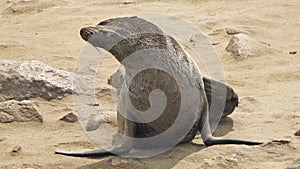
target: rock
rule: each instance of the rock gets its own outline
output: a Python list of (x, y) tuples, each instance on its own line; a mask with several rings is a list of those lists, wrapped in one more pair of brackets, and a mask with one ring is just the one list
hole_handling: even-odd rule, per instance
[(227, 44), (226, 51), (227, 51), (233, 54), (234, 57), (237, 58), (252, 56), (260, 56), (267, 52), (267, 48), (269, 45), (263, 42), (258, 41), (252, 38), (247, 35), (242, 33), (237, 33), (239, 34), (234, 34), (231, 38), (228, 45)]
[(226, 33), (229, 35), (233, 35), (241, 33), (245, 33), (242, 31), (238, 30), (234, 28), (225, 28)]
[(6, 123), (13, 122), (14, 121), (14, 117), (4, 112), (0, 112), (0, 122), (2, 123)]
[(15, 155), (22, 150), (22, 147), (18, 145), (19, 146), (16, 146), (12, 149), (11, 154), (14, 156)]
[(250, 37), (244, 34), (237, 34), (233, 36), (232, 37), (228, 45), (226, 48), (226, 51), (230, 52), (236, 57), (246, 57), (252, 55), (250, 52), (251, 47), (250, 46), (251, 41)]
[(134, 1), (126, 0), (128, 1), (124, 1), (123, 4), (128, 5), (128, 4), (132, 4), (133, 2)]
[(30, 101), (25, 100), (23, 101), (9, 100), (11, 101), (0, 102), (0, 121), (1, 123), (14, 122), (12, 121), (19, 122), (27, 122), (31, 121), (38, 122), (43, 122), (43, 119), (40, 112), (37, 109), (34, 104)]
[(289, 52), (290, 55), (294, 55), (297, 54), (297, 51), (293, 51)]
[[(0, 63), (0, 101), (11, 100), (27, 100), (31, 98), (40, 97), (47, 100), (57, 99), (61, 99), (67, 95), (72, 93), (77, 94), (94, 94), (94, 89), (96, 93), (97, 92), (109, 91), (112, 89), (109, 85), (102, 83), (98, 80), (91, 76), (82, 75), (78, 75), (73, 73), (62, 70), (52, 68), (45, 64), (38, 61), (18, 61), (2, 60)], [(96, 84), (94, 85), (85, 85), (87, 84)], [(93, 87), (97, 86), (95, 90)]]
[(15, 146), (12, 150), (12, 152), (17, 152), (21, 150), (23, 148), (20, 146)]
[(74, 123), (78, 121), (78, 119), (77, 115), (75, 115), (74, 113), (70, 113), (66, 115), (59, 120), (67, 122), (70, 123)]
[(103, 115), (102, 114), (98, 114), (93, 116), (88, 120), (88, 121), (86, 125), (86, 131), (93, 131), (98, 129), (101, 125), (101, 124), (106, 123), (107, 123)]
[(298, 130), (293, 134), (296, 136), (300, 136), (300, 129)]

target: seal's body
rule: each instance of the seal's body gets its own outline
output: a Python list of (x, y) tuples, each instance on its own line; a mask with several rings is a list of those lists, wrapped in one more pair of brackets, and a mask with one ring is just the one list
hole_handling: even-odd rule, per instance
[[(237, 94), (232, 87), (227, 84), (207, 76), (203, 76), (202, 78), (204, 83), (204, 87), (209, 107), (211, 106), (211, 99), (214, 98), (214, 100), (213, 100), (215, 104), (224, 104), (224, 99), (226, 102), (223, 110), (219, 110), (219, 113), (222, 113), (222, 118), (226, 117), (232, 113), (238, 105), (239, 101), (239, 98)], [(109, 78), (107, 83), (116, 89), (117, 89), (117, 93), (119, 94), (121, 88), (124, 82), (125, 74), (125, 70), (124, 66), (120, 66)], [(222, 89), (225, 89), (226, 93), (226, 98), (220, 97), (219, 95), (213, 96), (212, 95), (213, 93), (218, 94), (222, 93)], [(209, 112), (210, 121), (215, 120), (213, 115)], [(212, 90), (217, 90), (213, 92), (212, 91)], [(220, 115), (216, 115), (214, 116), (218, 116)]]

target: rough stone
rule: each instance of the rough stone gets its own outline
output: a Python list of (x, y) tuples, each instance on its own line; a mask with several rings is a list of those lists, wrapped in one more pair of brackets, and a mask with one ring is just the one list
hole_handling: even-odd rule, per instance
[(300, 129), (298, 130), (293, 134), (296, 136), (300, 136)]
[(12, 150), (13, 153), (15, 153), (22, 150), (22, 147), (20, 146), (15, 146)]
[(74, 123), (78, 121), (78, 119), (77, 115), (75, 115), (74, 113), (70, 113), (66, 115), (59, 120), (67, 122), (70, 123)]
[(243, 33), (245, 32), (234, 28), (225, 28), (226, 33), (229, 35), (233, 35), (241, 33)]
[(124, 1), (123, 4), (127, 5), (130, 4), (131, 4), (135, 1), (126, 0), (128, 1)]
[(14, 117), (10, 115), (5, 112), (2, 112), (1, 110), (0, 115), (0, 122), (5, 123), (13, 122), (14, 121)]
[(103, 115), (99, 114), (98, 114), (96, 115), (95, 115), (89, 119), (86, 125), (86, 131), (93, 131), (97, 129), (102, 125), (100, 124), (106, 123), (106, 121)]
[(37, 109), (34, 104), (30, 101), (25, 100), (23, 101), (9, 100), (11, 101), (0, 102), (0, 121), (1, 123), (14, 122), (27, 122), (32, 121), (37, 122), (41, 122), (44, 120), (43, 119), (40, 112)]
[(269, 45), (263, 42), (257, 41), (256, 39), (252, 38), (245, 34), (241, 33), (236, 33), (238, 34), (234, 34), (231, 38), (228, 45), (227, 44), (226, 51), (227, 51), (233, 54), (234, 57), (237, 58), (253, 56), (260, 56), (264, 54), (269, 46)]
[(294, 55), (297, 54), (297, 51), (290, 51), (289, 53), (290, 55)]
[[(57, 99), (61, 99), (65, 96), (72, 93), (77, 94), (93, 94), (96, 92), (110, 91), (111, 87), (108, 85), (100, 82), (100, 80), (93, 78), (95, 77), (84, 75), (80, 75), (69, 72), (63, 70), (55, 69), (45, 64), (38, 61), (22, 61), (0, 60), (0, 101), (11, 100), (27, 100), (31, 98), (40, 97), (47, 100)], [(96, 84), (94, 85), (85, 85), (87, 84)]]
[(22, 149), (22, 147), (18, 145), (18, 146), (13, 147), (13, 149), (11, 151), (11, 155), (14, 156), (18, 154)]

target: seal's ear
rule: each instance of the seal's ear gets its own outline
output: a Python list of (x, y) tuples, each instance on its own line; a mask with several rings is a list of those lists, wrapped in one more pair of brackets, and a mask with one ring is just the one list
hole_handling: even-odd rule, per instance
[(111, 19), (107, 20), (106, 20), (99, 23), (98, 25), (106, 25), (111, 22)]

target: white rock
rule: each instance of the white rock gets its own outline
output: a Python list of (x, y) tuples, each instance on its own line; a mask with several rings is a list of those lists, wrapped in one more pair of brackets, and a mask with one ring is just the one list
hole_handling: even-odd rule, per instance
[(247, 35), (242, 33), (237, 33), (239, 34), (234, 34), (231, 38), (228, 45), (227, 44), (226, 51), (232, 53), (235, 58), (245, 57), (252, 56), (260, 56), (268, 52), (267, 49), (270, 46), (266, 43), (258, 41), (253, 38), (252, 38)]
[(250, 53), (251, 48), (250, 44), (252, 40), (251, 40), (249, 36), (239, 33), (241, 34), (236, 34), (232, 36), (228, 45), (226, 48), (226, 51), (230, 52), (236, 57), (245, 57), (253, 55)]
[[(91, 95), (97, 92), (110, 91), (111, 87), (109, 85), (102, 83), (97, 79), (91, 76), (79, 75), (69, 72), (63, 70), (55, 69), (45, 64), (38, 61), (22, 61), (0, 60), (0, 101), (9, 100), (13, 99), (16, 100), (26, 100), (30, 98), (40, 97), (48, 100), (57, 99), (61, 99), (65, 96), (72, 93), (77, 94), (82, 94)], [(98, 87), (94, 90), (94, 85)]]

